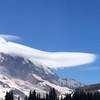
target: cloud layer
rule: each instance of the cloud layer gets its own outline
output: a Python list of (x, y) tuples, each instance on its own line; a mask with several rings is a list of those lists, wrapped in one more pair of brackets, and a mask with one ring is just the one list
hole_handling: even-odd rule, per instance
[(96, 59), (96, 55), (94, 54), (89, 53), (75, 52), (48, 52), (42, 51), (26, 46), (16, 43), (8, 41), (6, 41), (6, 39), (9, 40), (13, 40), (17, 38), (20, 38), (15, 36), (9, 35), (0, 35), (0, 52), (3, 52), (8, 54), (17, 55), (25, 57), (29, 59), (34, 63), (35, 61), (38, 65), (39, 64), (45, 65), (51, 68), (59, 68), (70, 67), (74, 67), (79, 65), (88, 64), (94, 62)]

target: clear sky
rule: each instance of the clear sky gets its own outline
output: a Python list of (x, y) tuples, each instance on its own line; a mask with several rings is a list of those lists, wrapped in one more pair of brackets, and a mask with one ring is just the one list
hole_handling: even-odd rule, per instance
[[(41, 50), (50, 51), (62, 51), (81, 52), (85, 52), (97, 54), (98, 56), (100, 56), (100, 1), (98, 0), (1, 0), (0, 3), (0, 33), (3, 34), (10, 34), (19, 36), (23, 38), (20, 42), (27, 45)], [(100, 82), (100, 57), (99, 57), (98, 57), (97, 61), (94, 63), (86, 65), (78, 66), (79, 67), (60, 69), (56, 70), (57, 73), (62, 77), (67, 77), (76, 79), (84, 83), (96, 83)]]

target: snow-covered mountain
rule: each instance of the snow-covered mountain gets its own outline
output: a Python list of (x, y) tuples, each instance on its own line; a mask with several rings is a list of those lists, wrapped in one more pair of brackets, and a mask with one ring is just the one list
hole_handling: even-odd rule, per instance
[(58, 82), (59, 78), (50, 68), (47, 67), (47, 66), (36, 64), (27, 59), (20, 56), (12, 56), (7, 54), (1, 53), (0, 54), (0, 90), (1, 94), (0, 92), (0, 97), (3, 97), (5, 95), (6, 91), (8, 91), (12, 89), (14, 89), (16, 92), (17, 93), (23, 96), (28, 94), (30, 90), (34, 90), (34, 89), (38, 92), (40, 92), (44, 94), (49, 91), (50, 88), (54, 88), (61, 94), (70, 93), (72, 90), (67, 87), (63, 85), (60, 85), (59, 80)]
[(71, 89), (75, 89), (81, 87), (83, 87), (85, 85), (80, 82), (74, 79), (70, 79), (66, 78), (64, 79), (60, 79), (58, 80), (61, 86), (63, 86), (67, 87)]
[[(55, 74), (53, 70), (46, 66), (41, 64), (41, 65), (32, 62), (28, 59), (24, 58), (20, 56), (13, 56), (8, 54), (0, 53), (0, 97), (4, 97), (5, 93), (8, 91), (13, 89), (14, 90), (16, 95), (21, 95), (22, 97), (28, 94), (30, 90), (34, 90), (34, 89), (38, 92), (40, 92), (44, 94), (49, 91), (50, 88), (55, 88), (60, 94), (71, 93), (72, 91), (73, 90), (69, 88), (76, 87), (82, 86), (77, 84), (79, 84), (79, 82), (69, 80), (61, 79)], [(77, 82), (76, 83), (76, 84), (73, 83)]]
[(95, 83), (97, 84), (91, 84), (85, 85), (82, 87), (77, 88), (76, 91), (81, 91), (79, 90), (84, 91), (90, 93), (100, 92), (100, 83)]
[[(50, 53), (41, 51), (19, 44), (11, 42), (9, 42), (2, 38), (0, 38), (0, 98), (4, 97), (5, 93), (10, 90), (13, 89), (15, 93), (15, 95), (20, 95), (23, 97), (24, 95), (28, 95), (29, 91), (34, 89), (38, 92), (40, 92), (43, 94), (44, 94), (49, 91), (50, 88), (55, 88), (58, 92), (59, 94), (63, 94), (70, 93), (73, 91), (72, 88), (80, 87), (81, 85), (78, 81), (72, 80), (63, 79), (59, 78), (57, 74), (52, 70), (50, 66), (55, 65), (63, 65), (63, 66), (67, 63), (65, 62), (68, 57), (72, 55), (64, 53)], [(67, 55), (69, 56), (66, 56)]]

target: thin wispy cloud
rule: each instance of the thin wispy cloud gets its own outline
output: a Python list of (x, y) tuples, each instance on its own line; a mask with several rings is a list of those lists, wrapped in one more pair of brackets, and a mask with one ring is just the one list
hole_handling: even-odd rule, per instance
[(77, 52), (49, 52), (43, 51), (28, 47), (29, 46), (26, 46), (16, 43), (9, 41), (11, 40), (18, 39), (19, 37), (11, 35), (0, 35), (0, 39), (1, 37), (0, 41), (5, 41), (5, 43), (0, 42), (0, 52), (3, 52), (17, 55), (25, 57), (28, 59), (30, 59), (33, 63), (36, 62), (39, 64), (42, 64), (47, 66), (51, 68), (58, 68), (71, 67), (75, 67), (79, 65), (87, 64), (95, 62), (96, 58), (96, 55), (94, 54), (89, 53)]
[(21, 39), (21, 37), (13, 35), (6, 35), (0, 34), (0, 38), (4, 39), (8, 41), (13, 41)]

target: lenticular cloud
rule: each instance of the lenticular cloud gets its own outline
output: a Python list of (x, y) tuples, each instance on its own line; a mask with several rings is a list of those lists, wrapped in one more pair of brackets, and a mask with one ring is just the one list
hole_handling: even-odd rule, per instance
[(41, 62), (45, 63), (46, 61), (46, 65), (47, 63), (49, 67), (50, 66), (54, 68), (72, 67), (80, 65), (87, 64), (94, 62), (96, 59), (96, 55), (87, 53), (78, 53), (74, 52), (76, 53), (72, 52), (74, 53), (68, 52), (58, 52), (56, 53), (48, 53), (47, 58), (48, 59), (42, 60), (41, 58)]
[(96, 59), (96, 55), (94, 54), (89, 53), (73, 52), (48, 52), (42, 51), (26, 46), (16, 43), (10, 41), (6, 41), (6, 39), (16, 39), (16, 36), (4, 35), (0, 35), (0, 52), (1, 52), (9, 54), (13, 56), (17, 55), (18, 57), (18, 55), (26, 58), (30, 60), (34, 63), (35, 61), (38, 65), (39, 64), (45, 65), (51, 68), (59, 68), (70, 67), (74, 67), (79, 65), (88, 64), (94, 62)]

